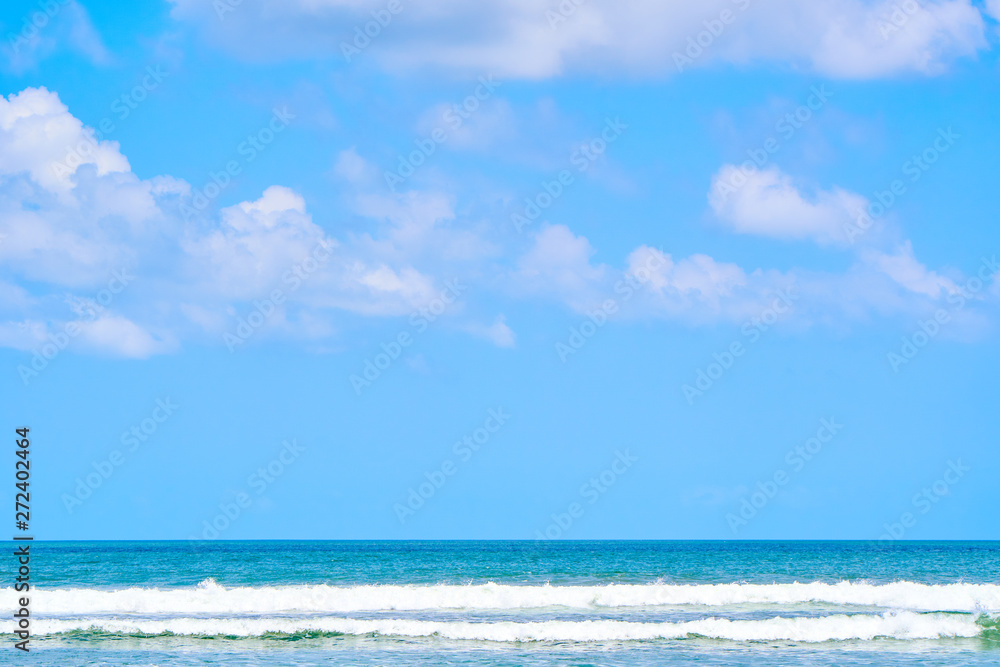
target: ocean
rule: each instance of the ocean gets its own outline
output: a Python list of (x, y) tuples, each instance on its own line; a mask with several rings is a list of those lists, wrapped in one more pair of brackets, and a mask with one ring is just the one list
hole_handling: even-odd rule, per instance
[(21, 595), (13, 590), (13, 573), (2, 595), (4, 640), (0, 664), (57, 666), (94, 665), (575, 665), (1000, 665), (1000, 542), (909, 542), (883, 545), (866, 542), (527, 541), (383, 542), (351, 541), (223, 541), (217, 542), (38, 542), (31, 544), (31, 653), (15, 649), (13, 612)]

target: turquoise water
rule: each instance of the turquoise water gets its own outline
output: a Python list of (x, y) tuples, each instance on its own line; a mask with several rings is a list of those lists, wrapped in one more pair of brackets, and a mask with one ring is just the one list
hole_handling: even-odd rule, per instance
[[(8, 644), (0, 654), (0, 664), (69, 665), (609, 665), (1000, 665), (1000, 542), (924, 542), (884, 546), (859, 542), (191, 542), (41, 543), (32, 544), (33, 633), (30, 656), (13, 649), (13, 624), (6, 612), (3, 629)], [(0, 591), (4, 607), (13, 612), (16, 595), (11, 588)]]

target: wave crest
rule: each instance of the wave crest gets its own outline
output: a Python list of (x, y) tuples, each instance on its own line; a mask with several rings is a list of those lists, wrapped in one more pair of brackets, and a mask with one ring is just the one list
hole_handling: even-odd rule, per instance
[[(854, 582), (826, 583), (678, 585), (663, 584), (582, 586), (525, 586), (489, 583), (476, 585), (383, 585), (340, 587), (325, 585), (304, 585), (256, 587), (225, 587), (208, 579), (195, 587), (175, 588), (133, 588), (110, 590), (79, 588), (35, 590), (35, 608), (47, 614), (257, 614), (302, 612), (337, 613), (376, 611), (479, 610), (541, 609), (551, 607), (582, 609), (687, 606), (719, 607), (745, 605), (778, 605), (816, 603), (927, 612), (1000, 613), (1000, 586), (991, 584), (953, 584), (935, 585), (901, 582), (880, 585)], [(0, 589), (0, 605), (13, 608), (17, 595), (12, 588)]]
[(421, 637), (502, 642), (531, 642), (558, 641), (587, 642), (705, 638), (739, 641), (779, 641), (818, 642), (890, 638), (903, 640), (976, 637), (987, 631), (973, 616), (937, 613), (889, 612), (878, 615), (836, 615), (814, 618), (773, 618), (761, 620), (734, 620), (713, 618), (673, 623), (647, 623), (606, 620), (480, 623), (460, 621), (442, 622), (400, 619), (359, 620), (347, 618), (322, 618), (220, 619), (178, 618), (163, 620), (78, 619), (72, 620), (37, 620), (37, 632), (48, 635), (88, 631), (130, 636), (180, 635), (204, 637), (233, 637), (237, 638), (311, 634)]

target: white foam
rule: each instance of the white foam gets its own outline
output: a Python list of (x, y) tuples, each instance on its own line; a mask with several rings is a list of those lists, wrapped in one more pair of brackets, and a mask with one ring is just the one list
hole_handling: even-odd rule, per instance
[[(471, 610), (540, 609), (551, 607), (589, 609), (630, 607), (776, 605), (812, 603), (877, 607), (894, 610), (1000, 613), (1000, 586), (991, 584), (963, 584), (929, 585), (903, 581), (880, 585), (853, 582), (827, 583), (679, 585), (528, 586), (489, 584), (477, 585), (388, 585), (341, 587), (317, 585), (258, 587), (223, 587), (209, 580), (196, 587), (170, 588), (134, 588), (107, 590), (78, 588), (34, 590), (33, 611), (47, 615), (84, 614), (258, 614), (299, 612), (344, 613), (367, 611)], [(0, 608), (13, 608), (19, 594), (8, 588), (0, 590)]]
[(48, 635), (79, 630), (96, 630), (121, 635), (172, 633), (176, 635), (256, 637), (269, 633), (323, 632), (350, 635), (375, 635), (413, 637), (437, 637), (460, 640), (481, 640), (501, 642), (563, 641), (588, 642), (635, 640), (681, 639), (693, 636), (740, 641), (777, 641), (820, 642), (844, 640), (869, 640), (877, 638), (928, 639), (978, 636), (982, 630), (971, 615), (899, 613), (888, 612), (878, 615), (835, 615), (823, 617), (773, 618), (762, 620), (733, 620), (714, 618), (674, 623), (645, 623), (607, 620), (479, 623), (461, 621), (447, 622), (395, 619), (361, 620), (346, 618), (308, 618), (230, 619), (179, 618), (160, 620), (96, 619), (53, 620), (37, 619), (34, 632)]

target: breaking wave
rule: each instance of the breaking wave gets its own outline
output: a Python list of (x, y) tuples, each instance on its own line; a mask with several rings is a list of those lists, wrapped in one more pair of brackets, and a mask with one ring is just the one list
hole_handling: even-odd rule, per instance
[(880, 614), (833, 615), (809, 618), (772, 618), (760, 620), (732, 620), (716, 617), (691, 621), (652, 623), (606, 620), (521, 622), (482, 622), (450, 621), (442, 622), (401, 619), (358, 620), (349, 618), (261, 618), (245, 619), (177, 618), (162, 620), (130, 620), (83, 618), (71, 620), (37, 620), (37, 632), (48, 635), (79, 632), (106, 633), (122, 636), (146, 636), (171, 635), (238, 638), (289, 635), (373, 635), (403, 637), (437, 637), (446, 639), (503, 642), (537, 642), (541, 641), (586, 642), (700, 638), (742, 641), (775, 641), (820, 642), (887, 638), (904, 640), (976, 637), (990, 630), (971, 615), (937, 613), (888, 612)]
[[(252, 587), (224, 587), (209, 579), (195, 587), (175, 588), (133, 588), (106, 590), (85, 588), (41, 589), (33, 592), (34, 609), (47, 615), (74, 614), (258, 614), (303, 612), (328, 613), (391, 611), (542, 609), (552, 607), (579, 609), (688, 606), (716, 607), (742, 605), (778, 605), (816, 603), (927, 612), (1000, 613), (1000, 585), (962, 583), (935, 585), (906, 582), (875, 584), (849, 582), (825, 583), (674, 585), (669, 584), (573, 586), (483, 584), (479, 585), (383, 585), (340, 587), (325, 585), (303, 585)], [(18, 595), (10, 588), (0, 590), (0, 605), (12, 609)]]

